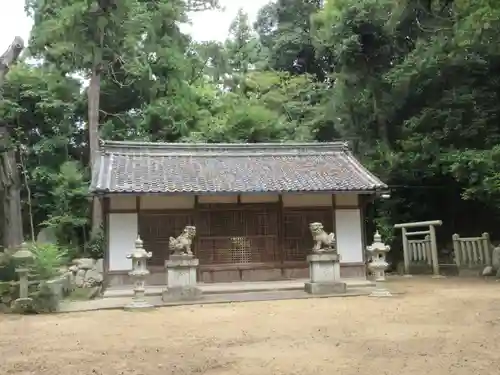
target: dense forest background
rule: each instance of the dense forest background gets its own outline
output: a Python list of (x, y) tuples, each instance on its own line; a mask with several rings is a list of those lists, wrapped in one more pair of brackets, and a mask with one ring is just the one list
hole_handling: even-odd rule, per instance
[(391, 225), (400, 222), (441, 219), (444, 226), (438, 229), (439, 240), (445, 247), (455, 231), (463, 235), (478, 235), (486, 230), (497, 240), (500, 221), (500, 25), (500, 2), (491, 0), (277, 0), (262, 8), (254, 25), (244, 12), (240, 11), (225, 42), (197, 43), (181, 32), (181, 23), (188, 21), (188, 13), (218, 6), (211, 0), (124, 0), (98, 15), (86, 0), (27, 0), (27, 10), (35, 20), (28, 49), (7, 76), (0, 105), (0, 118), (10, 126), (21, 178), (24, 233), (28, 239), (45, 226), (53, 227), (61, 243), (81, 248), (90, 241), (90, 206), (87, 194), (90, 173), (89, 116), (90, 81), (98, 84), (98, 131), (101, 138), (178, 142), (236, 142), (349, 140), (358, 156), (391, 187), (391, 198), (368, 207), (367, 224), (371, 233), (373, 218), (389, 242), (398, 237)]

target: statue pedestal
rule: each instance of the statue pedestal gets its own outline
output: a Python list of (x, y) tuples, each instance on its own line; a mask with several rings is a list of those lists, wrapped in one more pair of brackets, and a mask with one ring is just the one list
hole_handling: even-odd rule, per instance
[(183, 300), (191, 300), (199, 298), (202, 292), (197, 286), (197, 268), (199, 264), (199, 260), (192, 255), (186, 255), (171, 255), (169, 259), (165, 261), (167, 287), (162, 293), (162, 300), (165, 302)]
[(310, 277), (310, 281), (306, 283), (304, 289), (307, 293), (314, 294), (327, 294), (346, 293), (346, 284), (340, 280), (340, 256), (336, 253), (330, 252), (326, 253), (319, 253), (308, 255), (307, 260), (309, 263)]

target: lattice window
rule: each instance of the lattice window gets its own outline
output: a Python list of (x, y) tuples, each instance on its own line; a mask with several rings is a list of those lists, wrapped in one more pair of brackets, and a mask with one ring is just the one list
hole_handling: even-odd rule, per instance
[(252, 251), (251, 242), (248, 237), (233, 237), (230, 239), (232, 243), (231, 254), (231, 263), (252, 263)]
[(277, 223), (277, 208), (265, 206), (253, 207), (230, 206), (222, 208), (213, 206), (208, 209), (201, 210), (199, 224), (199, 249), (198, 254), (201, 264), (257, 263), (275, 261), (276, 257), (278, 228)]

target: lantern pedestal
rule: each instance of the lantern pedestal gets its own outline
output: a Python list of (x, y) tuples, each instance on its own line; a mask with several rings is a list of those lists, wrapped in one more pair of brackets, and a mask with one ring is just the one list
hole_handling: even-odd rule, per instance
[(155, 307), (145, 300), (145, 279), (150, 272), (147, 268), (146, 260), (152, 257), (152, 253), (148, 252), (144, 249), (142, 240), (139, 237), (135, 242), (135, 248), (133, 252), (126, 257), (132, 260), (132, 270), (128, 273), (134, 281), (134, 295), (131, 302), (123, 308), (126, 310), (133, 311), (149, 310)]
[(162, 293), (162, 300), (165, 302), (184, 300), (193, 300), (199, 298), (203, 292), (197, 287), (197, 268), (200, 261), (190, 254), (182, 254), (180, 255), (171, 255), (169, 259), (165, 261), (166, 274), (166, 282), (167, 286)]
[(329, 294), (346, 293), (346, 284), (340, 280), (340, 256), (334, 252), (325, 252), (321, 253), (312, 254), (307, 257), (307, 261), (309, 262), (310, 281), (305, 283), (304, 290), (310, 294)]
[(27, 243), (22, 243), (19, 250), (14, 253), (13, 256), (17, 266), (15, 270), (18, 275), (19, 279), (19, 298), (14, 301), (14, 311), (20, 312), (24, 312), (28, 311), (32, 308), (33, 304), (33, 300), (29, 296), (29, 266), (33, 261), (34, 257), (33, 253), (29, 249)]
[(369, 270), (371, 271), (374, 276), (374, 280), (376, 284), (376, 287), (369, 296), (373, 297), (391, 297), (392, 295), (389, 290), (387, 290), (383, 284), (386, 280), (385, 275), (385, 271), (389, 265), (386, 259), (386, 255), (390, 250), (390, 246), (389, 246), (382, 242), (382, 238), (378, 231), (374, 234), (374, 241), (371, 245), (367, 247), (367, 251), (371, 260), (371, 261), (368, 265)]

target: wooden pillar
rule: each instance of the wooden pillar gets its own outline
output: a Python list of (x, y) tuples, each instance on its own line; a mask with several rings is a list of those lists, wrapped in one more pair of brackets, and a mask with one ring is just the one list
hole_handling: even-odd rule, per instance
[[(199, 251), (201, 242), (198, 233), (199, 233), (200, 219), (199, 200), (199, 196), (195, 195), (194, 198), (194, 206), (193, 225), (196, 227), (197, 231), (193, 245), (194, 245), (192, 250), (196, 258), (197, 257), (198, 258)], [(196, 275), (197, 279), (198, 282), (202, 281), (203, 277), (200, 267), (197, 267)]]
[(101, 206), (102, 208), (104, 244), (103, 255), (103, 285), (105, 289), (109, 284), (108, 271), (109, 273), (109, 257), (110, 253), (109, 249), (110, 239), (109, 218), (110, 206), (110, 197), (103, 197), (103, 201)]
[(363, 263), (365, 263), (365, 267), (367, 261), (366, 254), (367, 240), (366, 229), (365, 214), (366, 208), (369, 203), (369, 201), (368, 197), (363, 195), (359, 195), (358, 200), (359, 198), (358, 204), (360, 212), (360, 220), (362, 240), (362, 255)]
[(401, 228), (402, 232), (403, 253), (404, 257), (404, 274), (406, 275), (410, 275), (410, 263), (409, 252), (408, 243), (407, 230), (405, 227)]
[[(335, 235), (335, 237), (337, 237), (336, 224), (336, 199), (334, 194), (332, 194), (331, 199), (331, 210), (332, 220), (332, 224), (331, 233), (332, 231)], [(330, 231), (330, 228), (327, 228), (327, 231)]]
[(136, 204), (137, 222), (137, 236), (144, 240), (141, 235), (140, 230), (141, 218), (141, 198), (138, 194), (138, 196), (136, 196)]
[(283, 205), (283, 198), (280, 193), (278, 203), (278, 210), (277, 221), (278, 237), (277, 244), (279, 260), (281, 264), (281, 272), (283, 278), (284, 276), (284, 265), (285, 259), (284, 232), (284, 228)]
[(431, 244), (431, 250), (433, 273), (434, 276), (440, 276), (439, 269), (438, 257), (437, 244), (435, 229), (434, 225), (430, 225), (429, 227)]

